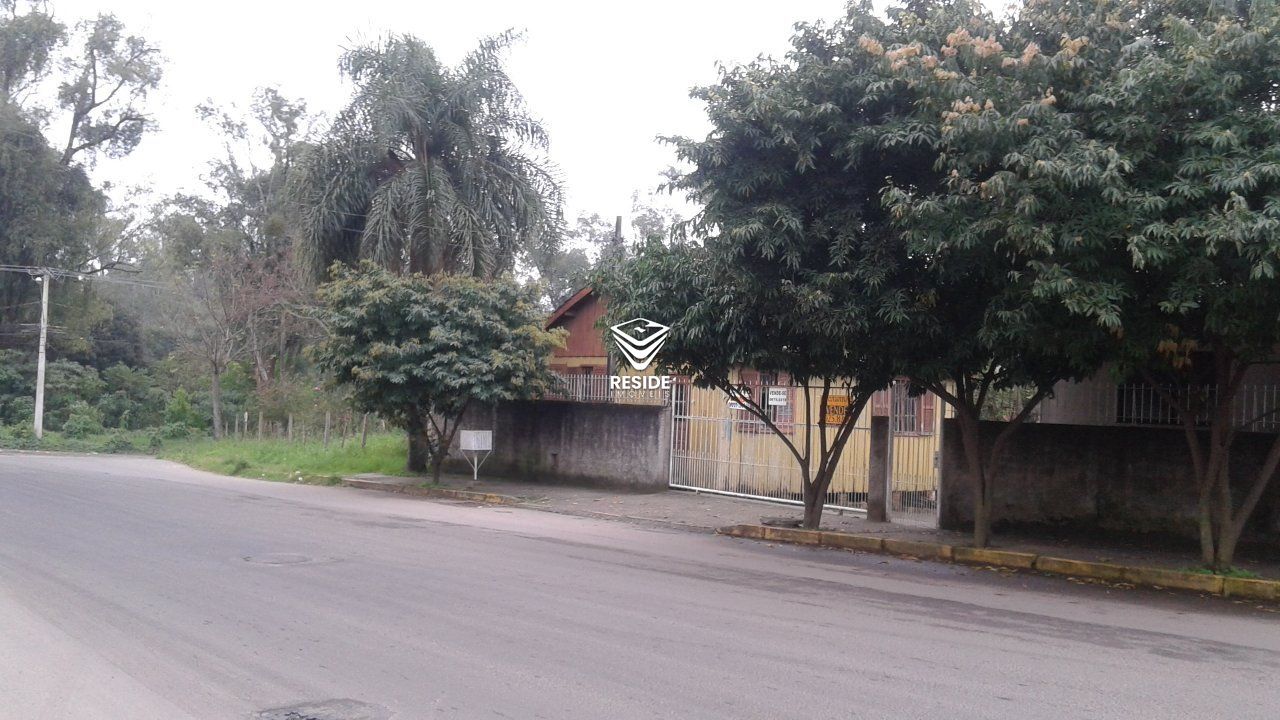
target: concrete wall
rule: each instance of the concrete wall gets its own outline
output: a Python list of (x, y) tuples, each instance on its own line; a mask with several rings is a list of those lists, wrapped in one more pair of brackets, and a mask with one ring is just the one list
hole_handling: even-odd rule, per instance
[(657, 491), (667, 488), (670, 457), (671, 409), (665, 406), (543, 401), (501, 403), (495, 407), (479, 407), (465, 415), (461, 429), (492, 429), (495, 450), (481, 468), (482, 474), (514, 477), (533, 482), (572, 483), (614, 487), (643, 491)]
[[(999, 465), (993, 513), (995, 523), (1060, 524), (1130, 533), (1154, 532), (1196, 539), (1197, 495), (1191, 478), (1189, 453), (1181, 430), (1164, 428), (1104, 427), (1051, 424), (1027, 424), (1015, 432)], [(973, 517), (972, 482), (968, 474), (956, 420), (944, 420), (942, 451), (940, 525), (946, 529), (970, 529)], [(1274, 435), (1243, 432), (1237, 441), (1231, 469), (1238, 497), (1244, 494), (1247, 480), (1259, 469)], [(1258, 507), (1246, 536), (1280, 548), (1280, 481), (1274, 480)], [(988, 447), (1004, 423), (983, 422), (984, 440)]]

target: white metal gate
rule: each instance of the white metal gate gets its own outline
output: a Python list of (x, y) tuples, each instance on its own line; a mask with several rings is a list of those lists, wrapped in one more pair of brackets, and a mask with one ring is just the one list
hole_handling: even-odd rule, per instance
[[(782, 438), (764, 422), (720, 390), (693, 387), (685, 380), (673, 384), (670, 487), (794, 504), (802, 504), (802, 480), (798, 462)], [(867, 506), (871, 449), (870, 415), (890, 414), (893, 440), (888, 461), (893, 470), (888, 499), (893, 519), (928, 524), (936, 524), (940, 405), (932, 399), (912, 398), (902, 384), (877, 396), (858, 420), (848, 440), (827, 493), (826, 507), (865, 513)], [(767, 376), (747, 376), (739, 387), (768, 411), (772, 425), (803, 453), (805, 438), (815, 447), (809, 457), (816, 457), (821, 439), (817, 414), (822, 390), (780, 383)], [(827, 434), (829, 442), (849, 400), (842, 390), (833, 389), (828, 400)], [(807, 414), (804, 393), (809, 393), (812, 417)]]

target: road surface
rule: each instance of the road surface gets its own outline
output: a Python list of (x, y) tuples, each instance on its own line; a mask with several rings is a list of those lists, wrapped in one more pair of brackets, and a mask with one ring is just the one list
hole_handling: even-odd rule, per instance
[(17, 719), (252, 718), (324, 719), (507, 718), (524, 719), (743, 718), (1276, 718), (1280, 712), (1280, 615), (1219, 599), (1073, 585), (1061, 580), (821, 549), (780, 546), (536, 511), (433, 502), (348, 489), (290, 485), (221, 477), (146, 458), (0, 454), (0, 717)]

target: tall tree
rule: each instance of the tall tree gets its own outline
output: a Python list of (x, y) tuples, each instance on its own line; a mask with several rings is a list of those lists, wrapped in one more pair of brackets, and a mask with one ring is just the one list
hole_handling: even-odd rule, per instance
[[(151, 123), (143, 108), (147, 93), (159, 82), (161, 72), (158, 53), (144, 38), (127, 34), (119, 21), (109, 14), (79, 25), (70, 35), (41, 2), (0, 1), (0, 166), (0, 264), (58, 267), (91, 273), (103, 271), (126, 261), (129, 229), (121, 218), (107, 215), (113, 209), (87, 178), (81, 165), (100, 154), (115, 158), (131, 152)], [(35, 291), (24, 277), (0, 273), (0, 321), (13, 322), (25, 309)], [(45, 82), (56, 83), (56, 106), (43, 104)], [(45, 135), (59, 135), (53, 148)]]
[[(863, 35), (888, 44), (897, 30), (875, 17), (867, 6), (853, 11), (843, 27), (800, 26), (787, 63), (763, 60), (725, 70), (718, 84), (696, 90), (715, 129), (704, 140), (673, 138), (679, 157), (692, 167), (672, 182), (704, 209), (689, 222), (692, 245), (649, 240), (632, 259), (605, 273), (599, 286), (610, 299), (611, 322), (639, 315), (672, 326), (659, 362), (675, 372), (690, 375), (698, 385), (720, 388), (768, 427), (793, 456), (803, 479), (804, 526), (819, 527), (827, 490), (865, 403), (894, 377), (897, 346), (912, 307), (911, 277), (879, 195), (886, 176), (910, 184), (928, 181), (930, 157), (908, 146), (883, 147), (867, 129), (893, 121), (911, 108), (900, 96), (880, 92), (873, 83), (876, 57), (849, 55), (843, 48)], [(744, 368), (787, 376), (814, 389), (804, 394), (806, 420), (803, 437), (792, 437), (774, 424), (763, 399), (741, 392), (736, 375)], [(848, 398), (841, 422), (827, 425), (832, 396)]]
[(1107, 195), (1124, 221), (1113, 225), (1117, 246), (1132, 258), (1121, 301), (1108, 306), (1120, 310), (1123, 369), (1146, 380), (1163, 398), (1183, 429), (1197, 486), (1201, 551), (1203, 563), (1220, 571), (1231, 567), (1239, 540), (1280, 465), (1280, 434), (1275, 437), (1261, 466), (1245, 471), (1231, 461), (1238, 436), (1279, 411), (1243, 403), (1240, 395), (1254, 366), (1274, 361), (1280, 339), (1280, 99), (1280, 9), (1270, 2), (1239, 4), (1169, 2), (1157, 4), (1159, 23), (1144, 41), (1128, 48), (1082, 95), (1081, 106), (1088, 119), (1087, 139), (1112, 146), (1128, 169)]
[(545, 155), (547, 136), (541, 124), (529, 114), (502, 61), (516, 36), (508, 33), (486, 39), (455, 68), (442, 64), (428, 45), (408, 35), (393, 35), (379, 43), (350, 50), (341, 57), (340, 69), (355, 85), (354, 96), (315, 149), (304, 157), (292, 187), (302, 210), (298, 255), (314, 278), (322, 278), (332, 261), (352, 262), (365, 257), (394, 272), (457, 273), (493, 278), (512, 269), (518, 253), (533, 244), (555, 239), (560, 213), (560, 185)]
[(158, 87), (163, 72), (159, 50), (142, 37), (128, 34), (122, 22), (111, 14), (101, 14), (95, 20), (81, 22), (78, 27), (81, 46), (62, 62), (63, 79), (58, 88), (58, 105), (68, 116), (68, 130), (61, 156), (63, 165), (71, 164), (77, 156), (101, 154), (113, 158), (129, 154), (139, 143), (143, 134), (153, 123), (144, 106), (148, 93)]
[[(887, 182), (883, 199), (901, 233), (921, 286), (914, 320), (920, 330), (899, 350), (910, 378), (954, 407), (974, 502), (974, 544), (983, 548), (989, 541), (999, 461), (1012, 436), (1059, 381), (1086, 377), (1099, 369), (1111, 340), (1104, 326), (1072, 308), (1047, 289), (1057, 268), (1096, 268), (1108, 252), (1110, 210), (1097, 194), (1067, 192), (1062, 185), (1078, 179), (1053, 175), (1062, 168), (1052, 163), (1064, 154), (1081, 155), (1095, 176), (1107, 170), (1096, 166), (1106, 153), (1080, 145), (1072, 117), (1056, 112), (1055, 81), (1068, 86), (1076, 73), (1073, 36), (1038, 38), (1035, 9), (1024, 13), (1014, 28), (992, 17), (979, 3), (913, 4), (891, 10), (891, 17), (907, 30), (897, 45), (861, 42), (847, 52), (878, 57), (881, 84), (912, 98), (913, 113), (906, 121), (882, 128), (881, 143), (922, 145), (935, 157), (936, 180), (930, 187)], [(996, 394), (1020, 401), (996, 436), (988, 444), (979, 421)], [(1045, 17), (1060, 15), (1064, 8), (1054, 3), (1043, 10)], [(1090, 279), (1096, 289), (1106, 289), (1106, 273)], [(1111, 266), (1128, 260), (1112, 253)]]
[(286, 183), (299, 158), (309, 147), (311, 120), (304, 101), (290, 99), (272, 87), (257, 90), (247, 114), (206, 104), (197, 108), (198, 113), (222, 135), (224, 155), (211, 162), (206, 182), (216, 199), (208, 206), (209, 219), (237, 241), (235, 251), (243, 260), (240, 271), (246, 276), (236, 287), (247, 295), (240, 300), (244, 311), (244, 351), (249, 358), (258, 396), (267, 393), (283, 371), (298, 357), (305, 330), (313, 323), (305, 322), (303, 280), (292, 258), (299, 210), (286, 191)]
[(54, 18), (40, 2), (25, 3), (18, 0), (0, 0), (0, 101), (7, 105), (22, 107), (27, 101), (30, 94), (48, 75), (56, 60), (57, 49), (65, 42), (65, 26)]

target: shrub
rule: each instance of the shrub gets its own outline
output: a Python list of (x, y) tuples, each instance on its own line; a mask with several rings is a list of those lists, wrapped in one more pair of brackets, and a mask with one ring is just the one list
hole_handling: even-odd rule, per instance
[(159, 438), (167, 440), (175, 440), (188, 439), (196, 434), (190, 426), (186, 424), (178, 422), (170, 422), (159, 428)]
[(187, 391), (183, 388), (179, 388), (171, 397), (165, 408), (165, 417), (166, 427), (170, 425), (183, 425), (189, 428), (202, 426), (203, 422), (199, 414), (193, 408)]
[(30, 424), (0, 426), (0, 447), (22, 450), (33, 450), (39, 448), (40, 442), (34, 438), (34, 430)]
[(132, 441), (125, 435), (117, 432), (108, 437), (102, 447), (102, 452), (113, 453), (124, 453), (135, 452), (136, 448)]
[(102, 423), (101, 414), (97, 409), (82, 401), (75, 401), (68, 410), (68, 416), (62, 427), (62, 431), (67, 437), (76, 438), (82, 438), (102, 433), (105, 431)]

